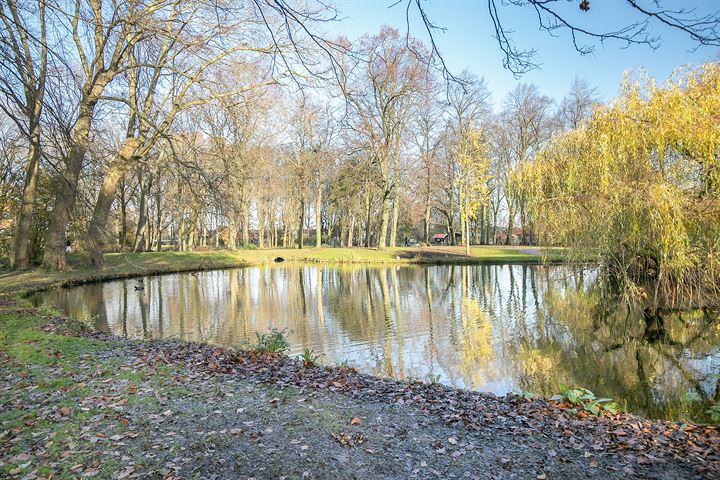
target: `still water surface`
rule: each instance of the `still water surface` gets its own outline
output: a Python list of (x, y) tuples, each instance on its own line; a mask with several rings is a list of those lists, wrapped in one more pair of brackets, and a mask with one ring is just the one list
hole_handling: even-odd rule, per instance
[(703, 418), (703, 413), (717, 393), (720, 368), (720, 322), (700, 312), (668, 315), (648, 323), (643, 316), (619, 305), (600, 307), (597, 296), (592, 293), (593, 272), (577, 272), (566, 267), (513, 265), (459, 266), (343, 267), (286, 265), (187, 273), (114, 281), (53, 290), (39, 294), (34, 302), (56, 306), (72, 317), (93, 323), (101, 331), (134, 338), (175, 338), (235, 347), (272, 327), (286, 329), (293, 355), (309, 348), (324, 354), (324, 364), (347, 362), (359, 370), (376, 375), (439, 381), (445, 384), (501, 394), (523, 390), (549, 396), (557, 392), (559, 382), (587, 387), (597, 394), (616, 399), (630, 411), (661, 418)]

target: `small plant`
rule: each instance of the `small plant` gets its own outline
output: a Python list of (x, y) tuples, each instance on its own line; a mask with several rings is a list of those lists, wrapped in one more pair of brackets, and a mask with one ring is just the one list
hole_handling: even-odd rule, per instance
[(440, 379), (440, 375), (431, 373), (426, 374), (426, 381), (431, 384), (435, 384), (439, 383)]
[(593, 392), (587, 389), (579, 387), (570, 389), (563, 384), (559, 384), (560, 393), (550, 398), (554, 401), (563, 401), (577, 407), (590, 414), (598, 416), (605, 413), (614, 414), (618, 412), (621, 408), (610, 398), (597, 398)]
[(336, 367), (345, 373), (356, 373), (356, 370), (352, 367), (350, 365), (347, 360), (344, 360), (336, 366)]
[(319, 364), (321, 359), (324, 355), (323, 353), (316, 353), (313, 349), (305, 348), (303, 353), (300, 358), (302, 362), (302, 366), (305, 368), (314, 368)]
[(286, 329), (279, 330), (273, 327), (266, 333), (255, 332), (256, 338), (256, 342), (250, 346), (252, 350), (259, 353), (283, 353), (289, 349), (289, 343), (285, 337)]
[(527, 400), (533, 400), (538, 398), (538, 395), (530, 391), (520, 389), (517, 395)]
[(711, 421), (714, 423), (720, 423), (720, 400), (719, 400), (709, 408), (706, 412), (709, 416)]

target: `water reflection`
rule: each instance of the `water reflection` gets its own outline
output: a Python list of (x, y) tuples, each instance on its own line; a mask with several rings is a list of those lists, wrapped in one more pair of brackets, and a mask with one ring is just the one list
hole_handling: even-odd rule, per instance
[(309, 347), (325, 354), (325, 362), (332, 364), (346, 360), (361, 371), (400, 378), (438, 379), (445, 384), (503, 394), (522, 389), (545, 395), (556, 393), (558, 383), (586, 386), (600, 395), (626, 401), (628, 409), (655, 417), (700, 417), (709, 402), (718, 397), (718, 374), (720, 370), (720, 323), (716, 315), (702, 311), (648, 316), (621, 306), (602, 305), (592, 288), (595, 279), (593, 272), (574, 271), (558, 266), (495, 265), (491, 266), (332, 267), (312, 266), (263, 267), (170, 275), (118, 281), (50, 291), (38, 296), (35, 302), (56, 305), (73, 317), (92, 322), (101, 331), (136, 338), (176, 338), (222, 345), (238, 345), (253, 338), (253, 333), (274, 327), (288, 329), (293, 354)]

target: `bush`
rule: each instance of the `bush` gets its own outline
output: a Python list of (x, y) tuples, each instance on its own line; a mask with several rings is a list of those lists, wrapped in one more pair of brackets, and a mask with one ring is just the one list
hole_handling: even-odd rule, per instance
[(576, 407), (580, 407), (584, 411), (597, 416), (608, 413), (613, 415), (620, 411), (620, 407), (610, 398), (602, 398), (598, 399), (592, 391), (584, 388), (578, 387), (570, 389), (563, 384), (559, 384), (560, 393), (550, 398), (554, 401), (564, 401)]
[(286, 329), (279, 330), (273, 327), (268, 333), (255, 332), (256, 342), (251, 345), (251, 350), (260, 353), (285, 353), (289, 348), (289, 343), (285, 336)]
[(719, 400), (709, 408), (706, 412), (709, 416), (710, 419), (712, 423), (720, 423), (720, 400)]
[(303, 353), (300, 358), (302, 362), (302, 366), (305, 368), (313, 368), (319, 365), (321, 358), (325, 355), (322, 353), (317, 353), (312, 349), (305, 348)]

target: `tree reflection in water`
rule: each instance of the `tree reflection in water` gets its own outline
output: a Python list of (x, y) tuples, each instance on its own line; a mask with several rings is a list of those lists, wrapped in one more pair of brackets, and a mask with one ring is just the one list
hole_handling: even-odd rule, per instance
[(502, 394), (522, 389), (545, 395), (556, 393), (559, 382), (587, 387), (599, 394), (625, 402), (629, 410), (660, 418), (698, 417), (716, 397), (720, 364), (720, 322), (715, 311), (647, 313), (599, 300), (593, 271), (576, 271), (567, 267), (508, 265), (466, 266), (342, 267), (285, 265), (149, 277), (141, 280), (144, 288), (136, 291), (137, 280), (124, 280), (51, 291), (38, 295), (35, 302), (56, 305), (73, 317), (92, 322), (101, 331), (138, 338), (174, 338), (235, 346), (253, 338), (253, 333), (274, 327), (287, 330), (293, 355), (312, 347), (330, 364), (347, 361), (361, 371), (400, 378), (438, 378), (443, 383)]

